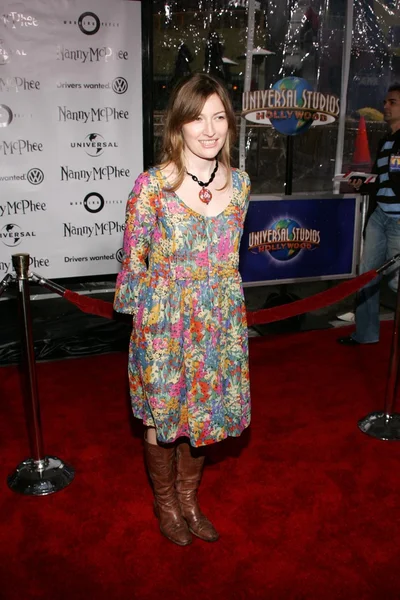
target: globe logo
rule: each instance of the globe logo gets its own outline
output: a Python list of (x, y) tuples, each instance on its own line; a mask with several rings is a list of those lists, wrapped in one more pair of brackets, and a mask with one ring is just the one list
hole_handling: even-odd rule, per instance
[[(271, 118), (270, 121), (273, 127), (282, 134), (289, 135), (296, 135), (304, 133), (311, 127), (313, 119), (305, 120), (296, 116), (296, 110), (293, 110), (291, 116), (284, 119), (277, 119)], [(304, 91), (313, 91), (313, 89), (309, 82), (301, 78), (293, 77), (287, 77), (276, 82), (271, 88), (282, 92), (288, 90), (293, 90), (296, 92), (297, 102), (297, 106), (300, 112), (304, 104), (302, 96)]]
[[(290, 244), (285, 243), (279, 245), (283, 248), (281, 248), (270, 251), (271, 256), (275, 259), (281, 261), (287, 261), (292, 259), (299, 253), (301, 249), (300, 244), (296, 244), (297, 248), (290, 248)], [(295, 221), (291, 219), (280, 219), (268, 228), (271, 230), (278, 232), (278, 239), (279, 237), (279, 230), (283, 229), (287, 230), (287, 235), (283, 236), (288, 240), (293, 240), (295, 236), (293, 230), (301, 226)]]

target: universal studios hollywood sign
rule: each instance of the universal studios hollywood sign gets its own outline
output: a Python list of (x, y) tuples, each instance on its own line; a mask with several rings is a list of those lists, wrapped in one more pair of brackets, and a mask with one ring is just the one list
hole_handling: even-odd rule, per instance
[(286, 135), (295, 135), (303, 133), (308, 130), (311, 126), (328, 124), (332, 122), (338, 117), (340, 110), (340, 102), (337, 96), (314, 91), (311, 86), (306, 80), (295, 77), (287, 77), (277, 82), (268, 90), (256, 90), (243, 93), (242, 104), (242, 114), (248, 121), (265, 126), (271, 125), (278, 131)]

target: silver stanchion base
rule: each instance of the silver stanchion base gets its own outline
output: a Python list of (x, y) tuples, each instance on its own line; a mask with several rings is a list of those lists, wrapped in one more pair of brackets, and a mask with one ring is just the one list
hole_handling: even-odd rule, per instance
[(20, 463), (14, 472), (7, 479), (8, 485), (12, 491), (23, 494), (36, 496), (47, 495), (60, 491), (69, 485), (74, 478), (75, 472), (72, 467), (64, 463), (56, 457), (50, 457), (48, 456), (41, 460), (37, 461), (32, 459), (28, 459)]
[(383, 412), (374, 412), (359, 420), (358, 424), (359, 428), (362, 432), (378, 439), (391, 441), (400, 440), (400, 414), (395, 413), (386, 418), (386, 414)]

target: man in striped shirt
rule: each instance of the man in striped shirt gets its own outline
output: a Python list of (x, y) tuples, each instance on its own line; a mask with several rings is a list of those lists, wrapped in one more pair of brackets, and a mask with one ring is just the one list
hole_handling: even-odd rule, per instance
[[(363, 184), (361, 180), (354, 181), (353, 186), (362, 193), (370, 196), (367, 226), (365, 232), (365, 239), (360, 272), (362, 273), (379, 267), (389, 258), (400, 252), (400, 84), (390, 86), (384, 102), (384, 119), (389, 127), (388, 135), (380, 141), (376, 160), (372, 171), (378, 175), (375, 183)], [(354, 346), (360, 344), (377, 343), (379, 339), (379, 331), (380, 327), (379, 314), (380, 278), (378, 277), (360, 291), (358, 299), (355, 317), (356, 323), (356, 331), (350, 336), (338, 338), (338, 342), (345, 345)], [(392, 290), (397, 291), (398, 273), (399, 266), (396, 264), (387, 271), (389, 278), (389, 286)]]

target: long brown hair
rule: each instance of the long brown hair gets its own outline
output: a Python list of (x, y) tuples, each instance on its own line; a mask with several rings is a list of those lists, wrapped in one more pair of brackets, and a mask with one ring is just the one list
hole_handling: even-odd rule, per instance
[(173, 191), (178, 189), (182, 183), (185, 176), (184, 151), (184, 142), (182, 134), (182, 125), (194, 121), (200, 114), (207, 99), (216, 93), (223, 104), (228, 124), (228, 132), (225, 143), (218, 155), (218, 159), (226, 168), (228, 176), (225, 184), (222, 189), (226, 188), (231, 182), (230, 151), (236, 136), (236, 121), (234, 111), (227, 90), (218, 80), (211, 76), (203, 73), (196, 73), (181, 80), (172, 92), (167, 109), (164, 130), (161, 163), (161, 168), (165, 168), (168, 164), (173, 163), (177, 170), (177, 175), (170, 187)]

